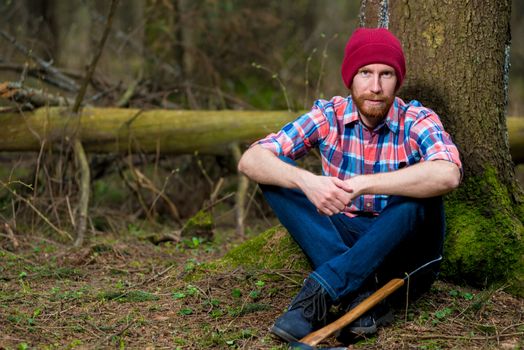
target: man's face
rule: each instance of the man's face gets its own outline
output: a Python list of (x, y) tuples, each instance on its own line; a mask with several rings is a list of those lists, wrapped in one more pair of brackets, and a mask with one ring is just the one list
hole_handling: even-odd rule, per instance
[(363, 122), (367, 126), (373, 128), (379, 124), (386, 116), (395, 98), (395, 90), (397, 79), (393, 67), (383, 64), (370, 64), (360, 68), (354, 77), (351, 88), (351, 93), (354, 101), (358, 109)]

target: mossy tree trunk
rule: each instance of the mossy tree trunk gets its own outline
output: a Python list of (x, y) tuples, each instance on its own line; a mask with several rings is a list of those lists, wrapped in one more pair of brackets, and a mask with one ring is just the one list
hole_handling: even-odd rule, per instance
[(369, 27), (386, 26), (397, 35), (403, 44), (407, 61), (407, 78), (399, 94), (405, 100), (416, 99), (437, 112), (459, 148), (464, 166), (464, 180), (461, 188), (446, 198), (448, 228), (447, 232), (445, 273), (450, 276), (478, 284), (483, 284), (506, 279), (516, 273), (522, 283), (522, 254), (523, 214), (522, 191), (515, 181), (514, 170), (510, 155), (506, 118), (510, 33), (509, 27), (511, 4), (509, 0), (457, 1), (442, 2), (438, 0), (418, 1), (364, 1), (362, 2), (361, 23)]

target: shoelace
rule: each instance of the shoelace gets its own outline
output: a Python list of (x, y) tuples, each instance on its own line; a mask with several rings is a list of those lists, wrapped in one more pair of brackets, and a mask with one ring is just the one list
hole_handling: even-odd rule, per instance
[(323, 321), (327, 314), (327, 304), (326, 295), (321, 288), (318, 288), (309, 294), (300, 299), (295, 301), (291, 309), (295, 309), (298, 307), (302, 307), (302, 313), (305, 318), (311, 320), (319, 321)]

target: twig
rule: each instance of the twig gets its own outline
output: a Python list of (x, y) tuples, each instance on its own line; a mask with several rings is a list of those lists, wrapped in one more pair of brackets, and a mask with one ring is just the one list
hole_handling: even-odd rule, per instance
[[(158, 169), (160, 160), (160, 141), (158, 138), (156, 141), (155, 158), (153, 174), (153, 181), (157, 181), (159, 177), (158, 173)], [(176, 171), (174, 170), (170, 173), (172, 174)]]
[[(70, 92), (70, 89), (64, 87), (62, 82), (51, 76), (46, 75), (46, 71), (42, 68), (36, 67), (29, 67), (25, 64), (23, 65), (11, 63), (6, 63), (2, 62), (0, 65), (0, 70), (9, 70), (22, 73), (25, 69), (27, 74), (49, 84), (65, 90)], [(67, 71), (63, 69), (58, 70), (67, 76), (77, 77), (79, 75), (75, 72), (71, 71)], [(27, 69), (24, 68), (27, 66)]]
[(27, 75), (28, 67), (28, 62), (25, 62), (24, 66), (23, 67), (19, 81), (20, 84), (23, 85), (25, 81)]
[(257, 186), (254, 186), (253, 191), (252, 190), (250, 197), (249, 195), (249, 200), (245, 210), (244, 216), (244, 220), (246, 219), (252, 204), (257, 191)]
[(79, 164), (80, 173), (79, 188), (80, 197), (79, 202), (77, 226), (75, 227), (76, 235), (74, 246), (77, 247), (83, 245), (87, 223), (88, 210), (90, 193), (90, 170), (89, 165), (85, 151), (81, 142), (77, 137), (74, 142), (74, 149), (75, 157)]
[(64, 106), (68, 105), (72, 102), (66, 98), (52, 95), (41, 90), (23, 87), (20, 82), (5, 82), (0, 84), (0, 97), (8, 100), (22, 104), (24, 106), (30, 106), (36, 108), (43, 106)]
[(277, 274), (277, 275), (290, 281), (294, 284), (298, 286), (302, 285), (302, 282), (300, 281), (295, 280), (290, 277), (289, 277), (282, 273), (277, 271), (269, 271), (272, 273)]
[[(47, 187), (49, 190), (50, 203), (51, 209), (55, 215), (55, 218), (58, 225), (58, 227), (62, 227), (61, 221), (61, 217), (58, 212), (57, 208), (60, 204), (55, 197), (53, 193), (53, 187), (51, 181), (52, 179), (48, 171), (46, 166), (43, 167), (47, 182)], [(33, 198), (36, 198), (36, 192), (35, 190)], [(43, 150), (43, 146), (42, 144), (41, 151)]]
[[(236, 230), (237, 234), (241, 237), (245, 237), (245, 227), (244, 223), (245, 215), (245, 204), (246, 196), (249, 186), (249, 181), (247, 177), (239, 172), (238, 173), (238, 186), (236, 198)], [(240, 147), (237, 142), (231, 146), (234, 159), (238, 163), (241, 157), (241, 152)]]
[(93, 75), (97, 64), (100, 57), (102, 53), (105, 43), (107, 39), (112, 25), (114, 13), (115, 13), (119, 0), (112, 0), (104, 31), (100, 42), (96, 52), (87, 70), (86, 74), (76, 98), (72, 111), (76, 114), (79, 110), (87, 89), (87, 86)]
[(0, 185), (5, 188), (13, 195), (24, 202), (30, 207), (34, 210), (35, 213), (39, 216), (53, 229), (59, 234), (63, 237), (65, 237), (71, 240), (73, 240), (73, 239), (70, 234), (65, 231), (62, 230), (57, 227), (47, 219), (47, 217), (40, 212), (32, 203), (14, 191), (6, 184), (2, 181), (0, 179)]
[(223, 197), (211, 203), (202, 209), (204, 211), (206, 211), (210, 209), (221, 202), (229, 198), (234, 196), (235, 194), (235, 192), (231, 192)]
[(329, 45), (332, 41), (338, 37), (338, 33), (335, 33), (330, 39), (326, 41), (321, 57), (321, 62), (318, 80), (317, 79), (316, 95), (319, 96), (320, 94), (320, 86), (322, 78), (324, 67), (326, 62), (326, 58), (328, 57), (327, 53), (327, 49)]
[(500, 334), (489, 336), (477, 336), (457, 335), (435, 334), (428, 335), (406, 334), (401, 335), (407, 338), (414, 338), (423, 340), (428, 339), (453, 339), (476, 340), (486, 340), (510, 337), (523, 336), (524, 332), (516, 332), (514, 333)]
[[(65, 68), (55, 68), (62, 74), (68, 77), (78, 79), (82, 79), (84, 76), (83, 72), (78, 71), (80, 70)], [(10, 70), (18, 72), (22, 72), (24, 68), (24, 64), (20, 64), (5, 62), (0, 59), (0, 70)], [(32, 75), (38, 78), (42, 78), (41, 75), (45, 74), (45, 69), (38, 67), (28, 67), (28, 74)], [(99, 81), (93, 77), (93, 80), (100, 84), (103, 82)]]
[(273, 72), (268, 68), (254, 62), (253, 61), (252, 66), (257, 69), (261, 69), (266, 71), (272, 74), (272, 78), (276, 80), (279, 84), (282, 90), (288, 109), (289, 113), (293, 111), (293, 109), (289, 100), (286, 87), (283, 82), (280, 78), (278, 74)]
[[(124, 171), (120, 165), (118, 165), (118, 169), (120, 177), (121, 177), (125, 184), (137, 198), (142, 210), (143, 210), (146, 215), (148, 220), (153, 223), (154, 219), (151, 215), (145, 202), (139, 190), (137, 185), (132, 184), (130, 180), (128, 179), (124, 173)], [(132, 173), (133, 173), (133, 166), (131, 160), (128, 161), (128, 166)]]
[[(262, 217), (264, 220), (268, 225), (272, 225), (272, 224), (268, 219), (264, 213), (264, 212), (260, 205), (257, 201), (253, 201), (253, 202), (259, 211), (262, 216)], [(258, 184), (256, 185), (257, 191), (261, 191), (259, 185), (258, 187)]]
[(16, 251), (20, 245), (18, 241), (15, 236), (13, 231), (8, 223), (4, 223), (4, 228), (6, 232), (8, 237), (11, 241), (13, 245), (13, 247)]
[(152, 282), (168, 272), (176, 266), (175, 264), (172, 264), (165, 269), (148, 279), (132, 287), (133, 288), (135, 288), (143, 285), (148, 284)]
[(180, 216), (178, 210), (176, 206), (165, 193), (165, 189), (167, 185), (169, 179), (173, 173), (172, 171), (166, 178), (163, 186), (161, 190), (157, 189), (153, 182), (149, 179), (141, 172), (136, 168), (131, 169), (133, 176), (134, 174), (137, 184), (143, 188), (147, 189), (156, 194), (156, 196), (147, 210), (150, 214), (159, 198), (162, 198), (168, 206), (170, 210), (171, 214), (173, 218), (177, 223), (181, 224)]
[(38, 188), (39, 183), (38, 183), (41, 164), (43, 153), (44, 148), (46, 141), (45, 139), (43, 140), (40, 139), (40, 149), (37, 157), (35, 173), (34, 174), (33, 198), (36, 198), (37, 194)]
[(516, 328), (521, 326), (524, 325), (524, 323), (520, 322), (522, 323), (513, 324), (506, 327), (502, 329), (502, 332), (504, 332), (509, 329), (512, 328)]
[(199, 154), (197, 150), (194, 154), (195, 158), (196, 158), (197, 164), (201, 172), (208, 183), (211, 189), (213, 189), (214, 185), (213, 181), (212, 181), (207, 172), (203, 166), (203, 164), (200, 158), (199, 159)]
[(78, 91), (78, 86), (75, 81), (64, 75), (49, 63), (45, 61), (33, 53), (32, 51), (21, 44), (13, 37), (8, 34), (4, 31), (0, 31), (0, 35), (5, 39), (14, 45), (16, 49), (17, 49), (32, 59), (48, 73), (59, 79), (53, 83), (65, 90), (74, 92)]
[(120, 99), (116, 104), (116, 107), (124, 107), (128, 105), (131, 99), (135, 93), (141, 80), (142, 80), (142, 74), (140, 71), (139, 77), (130, 84)]
[(109, 335), (105, 338), (96, 344), (93, 348), (97, 349), (102, 347), (103, 344), (110, 340), (114, 337), (116, 337), (122, 334), (123, 333), (133, 325), (134, 325), (135, 321), (136, 320), (133, 320), (120, 330), (114, 333)]
[[(129, 45), (134, 51), (141, 51), (144, 57), (148, 60), (152, 60), (154, 65), (176, 78), (180, 78), (178, 71), (179, 69), (171, 65), (164, 60), (159, 59), (156, 55), (149, 50), (144, 50), (144, 47), (131, 35), (143, 31), (147, 21), (152, 17), (152, 13), (145, 13), (141, 18), (141, 22), (134, 29), (129, 32), (125, 32), (118, 29), (115, 30), (114, 38), (121, 41), (120, 47), (115, 50), (120, 51), (125, 45)], [(102, 23), (105, 21), (105, 17), (94, 9), (90, 8), (91, 17), (97, 22)]]
[(308, 100), (309, 98), (309, 66), (312, 59), (312, 56), (316, 53), (317, 49), (315, 48), (314, 48), (311, 53), (306, 60), (305, 76), (304, 85), (305, 83), (304, 104), (303, 109), (306, 110), (310, 104)]
[(215, 185), (213, 190), (210, 196), (210, 203), (213, 204), (216, 200), (221, 189), (224, 183), (224, 178), (222, 177), (220, 177), (218, 181)]
[(70, 203), (69, 199), (69, 195), (66, 195), (65, 198), (68, 211), (68, 212), (72, 226), (75, 227), (76, 227), (76, 223), (72, 209)]

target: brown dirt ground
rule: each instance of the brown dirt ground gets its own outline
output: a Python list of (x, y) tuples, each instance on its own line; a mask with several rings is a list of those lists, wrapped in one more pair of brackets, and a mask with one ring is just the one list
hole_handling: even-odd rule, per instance
[[(276, 317), (283, 311), (305, 275), (304, 271), (277, 270), (265, 271), (250, 271), (239, 269), (219, 273), (207, 269), (200, 264), (219, 258), (231, 246), (232, 242), (212, 243), (191, 240), (155, 245), (135, 235), (126, 234), (121, 236), (101, 235), (94, 238), (89, 246), (80, 250), (74, 250), (44, 238), (19, 237), (20, 247), (14, 251), (6, 237), (0, 238), (0, 349), (96, 349), (100, 348), (139, 349), (285, 349), (284, 345), (267, 332)], [(507, 294), (503, 288), (479, 290), (438, 281), (425, 297), (404, 309), (395, 311), (395, 323), (379, 331), (377, 336), (351, 345), (348, 349), (524, 349), (524, 301)], [(336, 344), (335, 339), (329, 339), (323, 346)]]

